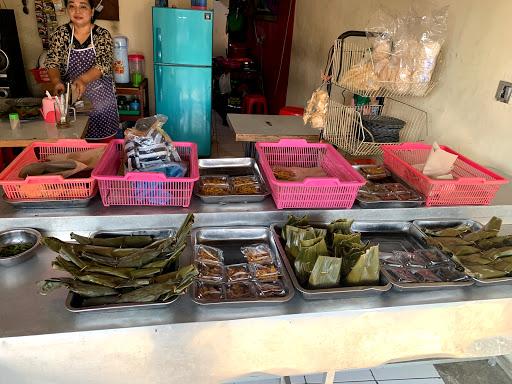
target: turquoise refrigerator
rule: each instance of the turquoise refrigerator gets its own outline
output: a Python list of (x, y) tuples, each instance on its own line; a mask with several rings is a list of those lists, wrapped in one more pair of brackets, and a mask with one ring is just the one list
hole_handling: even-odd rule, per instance
[(169, 119), (164, 128), (174, 141), (182, 141), (195, 142), (198, 146), (199, 157), (208, 157), (211, 152), (211, 108), (212, 86), (212, 50), (213, 12), (184, 9), (153, 7), (153, 28), (154, 74), (156, 113), (167, 115)]

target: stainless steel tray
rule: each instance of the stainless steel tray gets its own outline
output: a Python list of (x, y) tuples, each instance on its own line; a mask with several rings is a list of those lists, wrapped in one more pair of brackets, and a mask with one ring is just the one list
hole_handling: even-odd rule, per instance
[(201, 176), (216, 174), (221, 174), (231, 176), (236, 176), (255, 175), (259, 180), (263, 193), (251, 195), (236, 195), (214, 196), (201, 195), (198, 189), (199, 183), (195, 184), (194, 192), (203, 202), (212, 204), (217, 203), (223, 204), (232, 203), (240, 203), (259, 202), (265, 199), (270, 193), (266, 183), (255, 160), (251, 158), (221, 158), (217, 159), (199, 159), (199, 168)]
[[(384, 201), (371, 201), (361, 198), (358, 193), (356, 200), (361, 208), (368, 209), (395, 208), (416, 208), (421, 206), (425, 204), (425, 199), (423, 198), (417, 201), (402, 201), (398, 200)], [(391, 174), (390, 178), (412, 190), (419, 195), (422, 196), (421, 194), (417, 192), (406, 183), (395, 175)], [(359, 170), (363, 168), (372, 167), (371, 165), (354, 165), (353, 168)]]
[[(167, 301), (146, 303), (139, 303), (101, 304), (101, 300), (89, 299), (85, 299), (72, 292), (69, 292), (66, 299), (65, 305), (67, 310), (75, 313), (111, 310), (132, 309), (155, 308), (168, 306), (177, 300), (180, 296), (175, 296)], [(142, 235), (153, 236), (157, 239), (166, 237), (174, 234), (178, 231), (172, 227), (171, 229), (159, 230), (148, 230), (126, 231), (101, 231), (97, 232), (92, 236), (97, 237), (110, 237), (132, 235)], [(175, 269), (179, 269), (179, 258), (175, 264)]]
[[(309, 300), (334, 299), (339, 299), (372, 296), (381, 294), (390, 290), (392, 286), (387, 280), (385, 276), (381, 273), (381, 285), (375, 286), (347, 287), (342, 287), (323, 289), (319, 289), (313, 290), (302, 287), (296, 277), (294, 270), (287, 257), (282, 239), (280, 235), (281, 231), (281, 226), (274, 224), (272, 224), (271, 229), (276, 239), (276, 243), (279, 250), (279, 255), (288, 272), (295, 289), (301, 293), (304, 299)], [(313, 225), (324, 226), (327, 224), (311, 223)]]
[(62, 200), (31, 200), (27, 199), (23, 200), (14, 200), (8, 199), (4, 194), (2, 197), (3, 201), (8, 204), (17, 209), (58, 209), (79, 208), (83, 208), (88, 206), (92, 200), (96, 195), (96, 194), (88, 198), (84, 199)]
[[(424, 231), (424, 229), (434, 229), (439, 228), (439, 229), (452, 227), (457, 226), (463, 224), (470, 226), (473, 231), (477, 231), (483, 228), (484, 225), (476, 221), (467, 219), (465, 220), (441, 219), (437, 220), (417, 220), (413, 222), (422, 236), (421, 240), (425, 245), (425, 240), (427, 236)], [(487, 279), (479, 279), (472, 277), (472, 278), (477, 286), (511, 285), (512, 283), (512, 277), (508, 277)]]
[[(196, 287), (195, 283), (191, 290), (192, 296), (192, 300), (198, 304), (203, 305), (224, 306), (228, 307), (264, 304), (280, 304), (291, 300), (295, 293), (294, 289), (289, 276), (284, 268), (278, 255), (277, 245), (273, 235), (268, 227), (260, 227), (252, 226), (244, 227), (207, 227), (194, 229), (191, 235), (193, 248), (197, 244), (202, 244), (222, 248), (224, 259), (226, 265), (237, 264), (243, 261), (243, 256), (240, 251), (241, 246), (257, 243), (267, 243), (275, 256), (276, 265), (280, 271), (282, 281), (287, 291), (286, 296), (269, 298), (256, 298), (248, 300), (225, 300), (216, 302), (204, 301), (197, 299)], [(195, 262), (195, 252), (193, 252), (193, 262)]]

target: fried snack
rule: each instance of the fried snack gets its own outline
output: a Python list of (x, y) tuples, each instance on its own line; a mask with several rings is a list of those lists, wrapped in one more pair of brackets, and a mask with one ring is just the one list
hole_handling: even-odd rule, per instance
[(246, 299), (254, 297), (252, 292), (250, 283), (235, 283), (227, 285), (226, 290), (226, 296), (228, 300)]
[(249, 263), (259, 264), (263, 265), (268, 264), (273, 264), (273, 259), (271, 251), (268, 245), (264, 244), (256, 244), (249, 246), (241, 248), (241, 251), (244, 255)]
[(211, 301), (219, 301), (225, 298), (223, 293), (222, 286), (220, 285), (209, 284), (209, 283), (198, 282), (197, 285), (196, 298)]
[(212, 263), (217, 264), (222, 264), (224, 259), (223, 258), (223, 251), (217, 248), (212, 247), (204, 245), (196, 245), (195, 250), (196, 258), (202, 262), (210, 264)]
[(231, 265), (226, 267), (226, 273), (228, 281), (234, 281), (247, 280), (251, 278), (251, 275), (247, 266), (248, 265), (240, 264), (238, 265)]
[(236, 186), (234, 186), (234, 191), (233, 189), (234, 194), (241, 195), (251, 195), (260, 194), (262, 190), (260, 184), (256, 184), (252, 183), (254, 184), (244, 184)]
[(228, 184), (229, 181), (228, 176), (218, 175), (210, 175), (208, 176), (201, 176), (201, 177), (200, 183), (203, 185), (207, 185), (211, 184), (216, 185), (224, 185)]
[(217, 184), (205, 184), (200, 187), (200, 192), (202, 195), (211, 196), (220, 196), (229, 195), (231, 191), (229, 185), (225, 184), (225, 185), (221, 184), (215, 185)]
[(273, 173), (277, 180), (286, 181), (291, 181), (296, 180), (297, 176), (296, 173), (288, 168), (281, 167), (277, 166), (273, 166), (272, 169)]
[(218, 265), (214, 265), (201, 263), (198, 263), (197, 265), (199, 272), (198, 277), (203, 280), (215, 282), (219, 282), (224, 280), (224, 274), (223, 267)]
[(279, 273), (277, 267), (273, 264), (267, 265), (251, 264), (253, 276), (258, 280), (264, 282), (271, 281), (277, 281), (279, 277)]
[(258, 179), (253, 175), (249, 175), (245, 176), (241, 176), (233, 177), (231, 179), (231, 184), (235, 187), (250, 184), (259, 184)]
[(256, 292), (259, 297), (279, 297), (286, 296), (287, 292), (282, 282), (280, 280), (275, 282), (256, 282)]

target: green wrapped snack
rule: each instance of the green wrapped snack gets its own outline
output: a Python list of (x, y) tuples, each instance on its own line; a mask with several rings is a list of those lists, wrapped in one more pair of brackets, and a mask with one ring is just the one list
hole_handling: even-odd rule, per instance
[(309, 286), (313, 288), (330, 288), (335, 287), (339, 285), (340, 279), (341, 266), (342, 260), (338, 258), (331, 257), (325, 256), (319, 256), (316, 261), (313, 269), (309, 278)]
[(476, 242), (487, 239), (493, 238), (497, 236), (501, 228), (502, 223), (502, 219), (494, 217), (479, 231), (473, 232), (463, 236), (463, 239), (467, 241)]
[(455, 227), (438, 230), (433, 230), (425, 229), (424, 231), (427, 235), (437, 237), (456, 237), (471, 231), (471, 227), (467, 226), (469, 225), (462, 224), (456, 227)]
[(287, 234), (286, 228), (287, 226), (296, 227), (303, 227), (308, 226), (308, 219), (307, 215), (304, 216), (300, 218), (291, 215), (288, 216), (288, 220), (287, 222), (283, 228), (281, 235), (284, 240), (286, 241), (288, 237), (287, 238), (288, 232)]
[(450, 246), (456, 246), (473, 245), (473, 243), (462, 239), (458, 237), (428, 237), (426, 240), (427, 244), (431, 246), (435, 246), (440, 248)]
[(508, 235), (510, 236), (499, 236), (489, 239), (487, 239), (481, 240), (477, 242), (477, 246), (481, 249), (485, 251), (494, 248), (501, 248), (509, 246), (512, 246), (512, 235)]
[(478, 253), (481, 251), (477, 248), (472, 246), (442, 246), (442, 250), (453, 255), (458, 256), (472, 255)]
[(512, 256), (512, 247), (503, 247), (505, 248), (491, 249), (486, 251), (482, 254), (482, 258), (483, 257), (490, 260), (496, 260), (503, 257)]
[(492, 263), (492, 260), (485, 258), (482, 257), (482, 254), (478, 253), (478, 254), (467, 255), (463, 256), (455, 256), (454, 259), (464, 266), (467, 265), (486, 265)]
[(373, 246), (360, 256), (358, 260), (346, 278), (347, 285), (353, 286), (357, 286), (378, 285), (380, 278), (379, 272), (380, 268), (379, 259), (379, 246)]
[(507, 276), (507, 272), (497, 270), (489, 267), (490, 266), (477, 265), (473, 265), (467, 268), (468, 274), (475, 278), (480, 279), (484, 279), (499, 278)]
[(322, 255), (329, 255), (326, 243), (324, 237), (319, 237), (315, 239), (301, 241), (299, 253), (294, 262), (294, 265), (297, 276), (301, 284), (305, 284), (308, 280), (318, 257)]
[(497, 260), (491, 264), (488, 265), (489, 267), (494, 269), (500, 271), (506, 272), (508, 274), (512, 273), (512, 257), (505, 257)]
[(306, 228), (287, 226), (286, 228), (287, 234), (287, 238), (286, 249), (288, 253), (292, 258), (298, 257), (301, 241), (306, 240), (314, 239), (320, 237), (324, 237), (322, 232), (318, 232), (312, 227), (304, 227)]

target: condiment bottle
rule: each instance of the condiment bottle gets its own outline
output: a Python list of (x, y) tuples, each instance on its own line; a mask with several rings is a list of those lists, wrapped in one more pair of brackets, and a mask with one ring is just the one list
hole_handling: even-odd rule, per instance
[(9, 116), (10, 125), (12, 130), (19, 129), (20, 127), (20, 123), (19, 114), (17, 113), (10, 113)]

